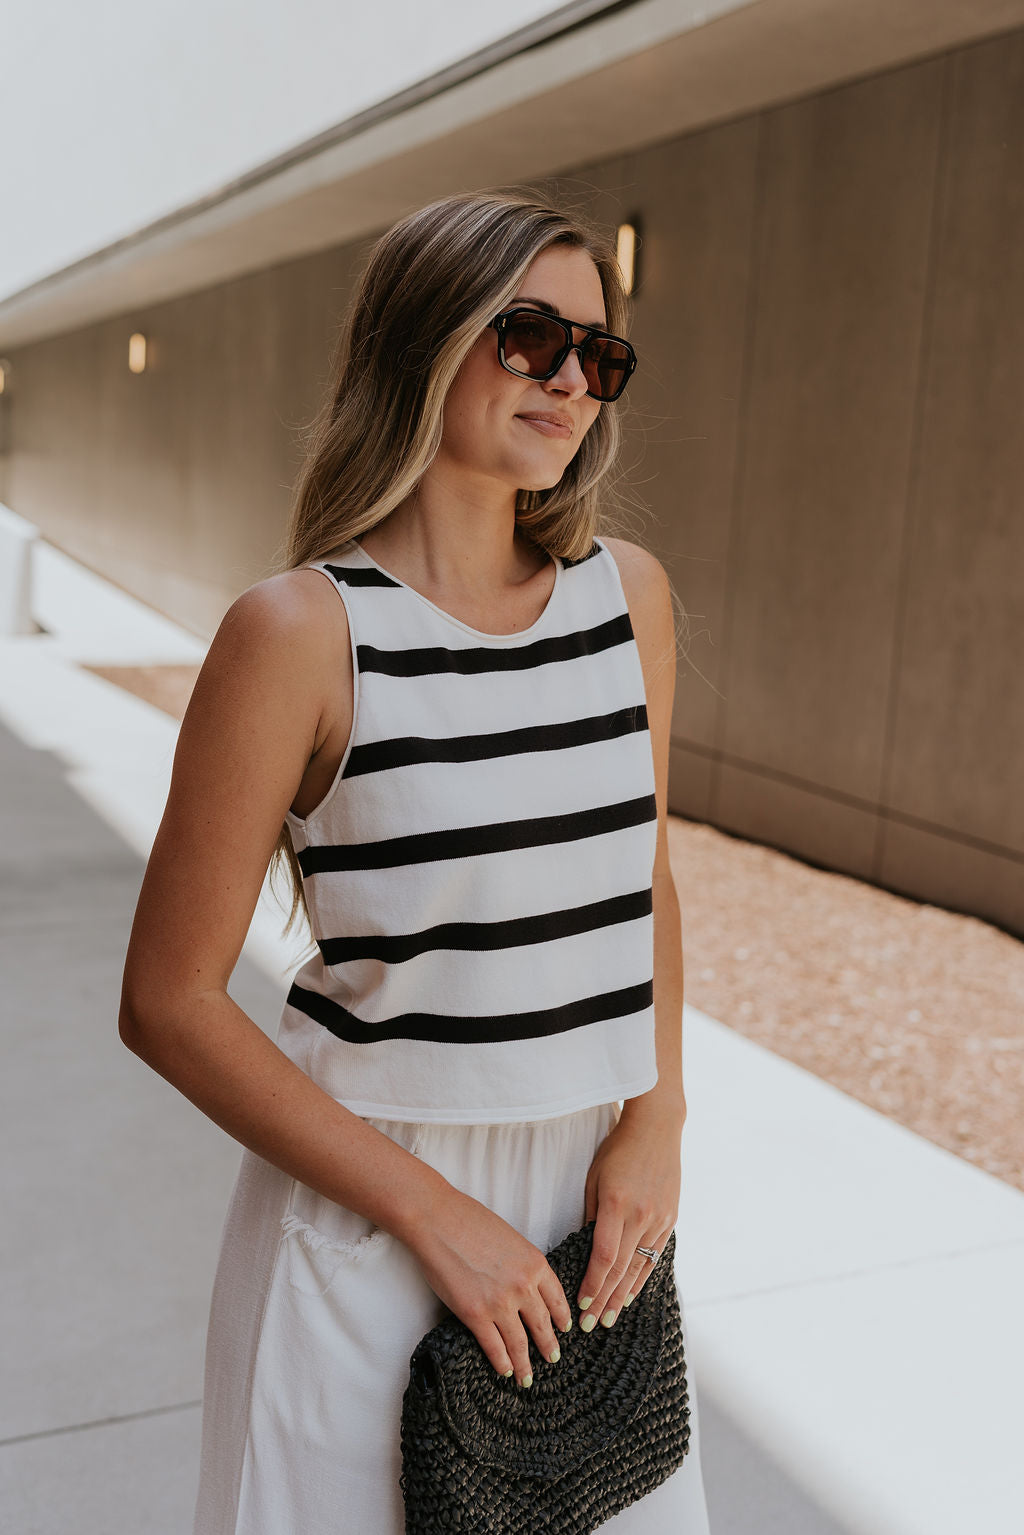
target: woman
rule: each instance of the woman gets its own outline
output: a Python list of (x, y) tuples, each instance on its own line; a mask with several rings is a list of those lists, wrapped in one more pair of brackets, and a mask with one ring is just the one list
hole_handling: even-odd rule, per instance
[[(233, 602), (215, 636), (181, 728), (169, 798), (145, 876), (127, 955), (119, 1030), (125, 1042), (246, 1148), (227, 1217), (210, 1315), (196, 1535), (399, 1534), (403, 1529), (399, 1424), (411, 1350), (448, 1307), (467, 1324), (496, 1372), (531, 1387), (530, 1341), (556, 1369), (559, 1332), (610, 1325), (641, 1288), (678, 1217), (682, 1122), (680, 916), (666, 849), (666, 780), (676, 647), (670, 588), (660, 563), (634, 544), (596, 537), (599, 488), (618, 447), (615, 405), (636, 361), (622, 335), (626, 304), (613, 254), (594, 230), (526, 197), (483, 194), (444, 199), (401, 222), (377, 243), (355, 300), (332, 389), (316, 426), (293, 513), (287, 567)], [(290, 988), (275, 1045), (228, 996), (227, 986), (273, 855), (286, 861), (317, 946)], [(603, 1526), (622, 1535), (704, 1535), (706, 1522), (691, 1368), (690, 1453), (667, 1481)], [(579, 1295), (566, 1295), (543, 1254), (587, 1219), (596, 1219), (592, 1256)]]

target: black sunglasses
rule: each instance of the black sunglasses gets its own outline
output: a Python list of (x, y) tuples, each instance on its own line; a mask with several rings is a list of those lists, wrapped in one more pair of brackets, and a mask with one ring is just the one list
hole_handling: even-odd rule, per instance
[[(501, 367), (518, 376), (542, 382), (552, 378), (562, 366), (571, 351), (575, 351), (588, 386), (586, 394), (603, 402), (610, 402), (619, 398), (636, 367), (636, 354), (630, 343), (599, 328), (578, 324), (528, 308), (518, 307), (500, 313), (490, 322), (498, 335), (498, 356)], [(584, 331), (585, 338), (574, 344), (573, 331)]]

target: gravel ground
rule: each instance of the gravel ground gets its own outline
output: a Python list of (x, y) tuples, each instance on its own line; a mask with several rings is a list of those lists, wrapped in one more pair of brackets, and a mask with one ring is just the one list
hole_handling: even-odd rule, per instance
[[(670, 817), (670, 854), (683, 917), (686, 1001), (948, 1150), (1024, 1191), (1024, 943), (985, 922), (888, 893), (848, 876), (815, 869), (784, 853), (728, 835), (708, 825)], [(90, 669), (181, 718), (198, 670), (190, 666), (95, 667)]]
[(722, 833), (707, 825), (672, 817), (669, 830), (671, 859), (683, 917), (686, 1001), (918, 1133), (1024, 1191), (1024, 943), (979, 919), (907, 899), (847, 876), (813, 868), (786, 854)]

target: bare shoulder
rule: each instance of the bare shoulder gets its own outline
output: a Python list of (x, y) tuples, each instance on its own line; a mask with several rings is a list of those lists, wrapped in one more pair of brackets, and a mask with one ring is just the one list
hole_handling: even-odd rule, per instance
[(651, 551), (631, 541), (605, 536), (604, 541), (616, 562), (630, 614), (630, 618), (641, 653), (663, 653), (665, 645), (674, 640), (675, 623), (668, 575), (662, 563)]
[[(347, 633), (343, 606), (329, 579), (322, 573), (310, 568), (300, 568), (279, 573), (257, 582), (241, 593), (227, 610), (224, 621), (245, 630), (251, 638), (271, 641), (281, 639), (293, 643), (305, 641), (314, 647), (335, 628)], [(338, 624), (325, 623), (325, 619), (338, 619)]]
[(625, 587), (627, 580), (639, 585), (662, 582), (667, 586), (667, 575), (662, 564), (652, 552), (641, 545), (621, 538), (601, 535), (616, 562)]
[(280, 709), (285, 701), (314, 720), (314, 743), (318, 747), (334, 723), (334, 712), (345, 706), (344, 683), (351, 670), (351, 647), (344, 606), (328, 577), (314, 569), (304, 568), (277, 573), (248, 587), (230, 604), (212, 641), (193, 694), (194, 713), (205, 704), (220, 712), (227, 706), (250, 710)]

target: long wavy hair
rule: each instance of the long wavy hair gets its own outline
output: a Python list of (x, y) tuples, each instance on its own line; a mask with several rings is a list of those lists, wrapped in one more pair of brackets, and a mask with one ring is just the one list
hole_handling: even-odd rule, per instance
[[(401, 220), (375, 242), (336, 344), (329, 385), (316, 417), (299, 435), (305, 458), (295, 486), (279, 571), (317, 562), (380, 523), (413, 492), (436, 455), (441, 442), (445, 399), (465, 358), (494, 315), (510, 303), (536, 256), (555, 245), (584, 249), (594, 261), (602, 285), (608, 330), (625, 335), (630, 311), (613, 246), (601, 230), (584, 217), (556, 209), (524, 192), (483, 192), (445, 197)], [(558, 484), (549, 489), (518, 492), (515, 523), (524, 540), (551, 555), (577, 559), (587, 553), (604, 521), (601, 496), (618, 453), (621, 430), (617, 404), (604, 404)], [(282, 866), (289, 871), (292, 900), (285, 935), (302, 909), (309, 916), (301, 872), (286, 822), (271, 859), (271, 879)]]

